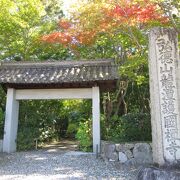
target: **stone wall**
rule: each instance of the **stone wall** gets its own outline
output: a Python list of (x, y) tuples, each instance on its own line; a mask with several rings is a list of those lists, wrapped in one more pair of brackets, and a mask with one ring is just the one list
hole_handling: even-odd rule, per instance
[(3, 140), (0, 140), (0, 152), (4, 151), (3, 150)]
[(128, 165), (147, 164), (151, 164), (153, 163), (152, 154), (152, 150), (151, 143), (125, 143), (117, 144), (110, 142), (105, 141), (101, 141), (101, 157), (106, 161), (112, 161), (110, 162), (119, 161), (120, 163), (124, 163)]

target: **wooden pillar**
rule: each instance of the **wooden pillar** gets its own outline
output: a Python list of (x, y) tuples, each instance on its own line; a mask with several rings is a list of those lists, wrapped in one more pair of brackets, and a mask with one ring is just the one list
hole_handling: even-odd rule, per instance
[(180, 159), (180, 119), (179, 106), (180, 104), (178, 94), (180, 92), (178, 88), (177, 75), (178, 64), (179, 58), (177, 38), (177, 34), (174, 30), (165, 28), (155, 28), (150, 31), (149, 40), (149, 58), (150, 80), (151, 108), (152, 137), (153, 143), (153, 159), (154, 163), (158, 163), (160, 165), (169, 164), (173, 164), (177, 163)]
[(5, 121), (4, 133), (3, 146), (3, 152), (11, 153), (16, 151), (16, 142), (17, 134), (18, 122), (19, 106), (19, 102), (15, 99), (15, 95), (16, 91), (15, 89), (9, 88), (7, 92), (6, 108)]
[(93, 119), (93, 152), (96, 153), (97, 149), (98, 146), (98, 152), (100, 152), (100, 96), (99, 87), (93, 87), (92, 90), (92, 103)]

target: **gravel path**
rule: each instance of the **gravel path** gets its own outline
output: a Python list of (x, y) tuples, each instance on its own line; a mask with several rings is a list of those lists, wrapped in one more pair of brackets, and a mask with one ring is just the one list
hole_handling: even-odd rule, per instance
[(97, 179), (99, 180), (103, 179), (122, 180), (134, 180), (138, 170), (124, 167), (118, 163), (107, 163), (100, 159), (101, 158), (96, 159), (92, 153), (82, 153), (74, 151), (66, 152), (68, 151), (61, 151), (52, 149), (50, 150), (43, 150), (23, 152), (19, 152), (8, 155), (0, 153), (0, 180), (42, 180), (40, 179), (47, 180), (56, 180), (54, 179), (71, 180), (91, 179), (93, 180)]

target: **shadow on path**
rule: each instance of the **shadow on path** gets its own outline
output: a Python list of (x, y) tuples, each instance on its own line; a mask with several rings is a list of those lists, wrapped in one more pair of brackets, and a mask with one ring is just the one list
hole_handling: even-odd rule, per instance
[(64, 139), (60, 140), (62, 141), (57, 142), (53, 142), (45, 145), (40, 149), (45, 150), (48, 152), (53, 152), (68, 151), (78, 151), (79, 149), (79, 142), (74, 140)]
[(78, 151), (78, 143), (70, 140), (64, 140), (57, 143), (52, 143), (46, 146), (41, 149), (36, 151), (18, 152), (10, 154), (0, 153), (0, 180), (43, 180), (70, 180), (74, 180), (93, 179), (107, 179), (130, 180), (134, 180), (136, 175), (137, 171), (136, 169), (127, 169), (122, 166), (118, 166), (114, 163), (107, 163), (100, 158), (96, 159), (96, 156), (92, 153), (85, 153)]

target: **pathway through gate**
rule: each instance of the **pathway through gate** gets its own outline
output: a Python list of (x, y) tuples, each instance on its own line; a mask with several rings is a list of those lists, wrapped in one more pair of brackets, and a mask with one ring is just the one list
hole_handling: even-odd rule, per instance
[(18, 152), (12, 153), (10, 154), (0, 153), (0, 180), (11, 180), (9, 179), (17, 180), (32, 180), (30, 179), (39, 180), (47, 180), (51, 179), (56, 180), (69, 180), (98, 179), (111, 179), (128, 180), (132, 180), (136, 179), (136, 174), (137, 176), (138, 169), (124, 166), (118, 162), (107, 163), (103, 160), (99, 158), (97, 160), (95, 155), (91, 153), (79, 153), (79, 151), (73, 151), (61, 150), (60, 151), (61, 147), (75, 148), (70, 145), (74, 145), (74, 143), (67, 141), (69, 142), (64, 142), (60, 144), (53, 144), (44, 149), (36, 150), (38, 151)]
[(79, 151), (79, 142), (74, 140), (64, 139), (63, 139), (58, 142), (54, 142), (47, 144), (42, 147), (42, 149), (46, 150), (50, 152), (66, 151)]

